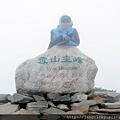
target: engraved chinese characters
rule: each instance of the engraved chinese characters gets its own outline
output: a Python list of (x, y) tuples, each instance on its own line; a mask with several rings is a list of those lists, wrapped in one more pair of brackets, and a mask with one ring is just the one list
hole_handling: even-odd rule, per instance
[(55, 46), (53, 47), (44, 53), (32, 59), (28, 60), (24, 62), (20, 65), (18, 67), (16, 70), (16, 77), (15, 75), (16, 81), (16, 86), (17, 92), (22, 93), (20, 94), (29, 93), (44, 92), (63, 93), (67, 93), (84, 92), (88, 92), (93, 89), (94, 85), (94, 80), (98, 69), (94, 61), (90, 58), (82, 53), (78, 48), (71, 46)]

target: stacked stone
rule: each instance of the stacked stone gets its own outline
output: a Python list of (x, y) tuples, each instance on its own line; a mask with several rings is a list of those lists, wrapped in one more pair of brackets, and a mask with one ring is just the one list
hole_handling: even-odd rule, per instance
[[(103, 115), (120, 114), (120, 97), (119, 93), (113, 92), (102, 92), (93, 90), (94, 86), (94, 80), (98, 70), (94, 60), (84, 54), (77, 48), (73, 46), (55, 46), (50, 49), (44, 53), (32, 59), (30, 59), (24, 62), (17, 67), (15, 76), (16, 90), (17, 92), (12, 95), (6, 94), (0, 94), (0, 113), (1, 115), (30, 115), (30, 118), (25, 119), (33, 120), (46, 119), (52, 120), (56, 119), (60, 120), (67, 117), (70, 117), (70, 119), (76, 119), (70, 115), (78, 116), (76, 115), (86, 117), (83, 115)], [(0, 120), (4, 120), (4, 116), (3, 119), (0, 115)], [(17, 116), (17, 120), (19, 120), (18, 116)], [(20, 120), (24, 120), (21, 117)], [(9, 120), (7, 117), (6, 120)], [(13, 117), (11, 120), (14, 120)], [(79, 119), (81, 118), (76, 118)]]
[(90, 115), (109, 115), (114, 114), (119, 115), (120, 113), (120, 94), (115, 92), (101, 92), (96, 91), (93, 93), (94, 92), (84, 94), (80, 93), (68, 94), (50, 93), (46, 94), (39, 94), (27, 96), (16, 93), (12, 94), (14, 95), (4, 94), (0, 94), (0, 114), (4, 114), (19, 115), (38, 115), (42, 120), (47, 115)]

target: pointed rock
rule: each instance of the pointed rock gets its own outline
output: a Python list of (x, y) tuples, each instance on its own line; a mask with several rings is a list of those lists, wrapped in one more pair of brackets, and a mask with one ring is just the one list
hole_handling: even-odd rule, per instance
[(34, 98), (36, 102), (39, 101), (46, 101), (44, 97), (42, 96), (37, 95), (33, 95)]
[(50, 101), (48, 101), (48, 104), (49, 106), (57, 108), (57, 106), (56, 106)]
[(59, 104), (58, 106), (57, 104), (57, 108), (59, 108), (61, 110), (65, 111), (69, 111), (70, 110), (67, 105), (63, 104)]
[(26, 96), (16, 93), (12, 94), (14, 95), (8, 97), (8, 100), (10, 100), (12, 104), (13, 103), (27, 103), (34, 100), (32, 99), (34, 98)]

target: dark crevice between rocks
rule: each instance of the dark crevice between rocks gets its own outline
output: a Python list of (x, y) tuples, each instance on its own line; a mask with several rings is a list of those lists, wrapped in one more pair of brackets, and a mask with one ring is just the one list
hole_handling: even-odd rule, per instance
[(20, 109), (23, 109), (21, 108), (26, 109), (26, 107), (27, 103), (19, 103)]

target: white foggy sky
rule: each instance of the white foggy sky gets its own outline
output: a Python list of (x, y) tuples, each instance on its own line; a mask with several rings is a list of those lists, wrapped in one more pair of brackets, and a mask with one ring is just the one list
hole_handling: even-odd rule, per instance
[(15, 71), (18, 65), (27, 60), (35, 57), (45, 52), (46, 52), (50, 39), (50, 30), (58, 25), (59, 17), (64, 14), (68, 14), (73, 19), (74, 26), (77, 30), (79, 34), (81, 43), (77, 48), (86, 55), (95, 60), (96, 64), (98, 68), (98, 72), (95, 79), (95, 87), (101, 87), (105, 89), (116, 90), (120, 92), (120, 49), (120, 0), (0, 0), (0, 93), (16, 93), (15, 86)]

